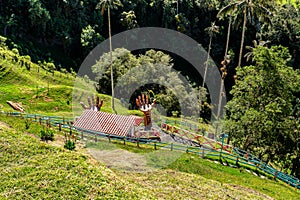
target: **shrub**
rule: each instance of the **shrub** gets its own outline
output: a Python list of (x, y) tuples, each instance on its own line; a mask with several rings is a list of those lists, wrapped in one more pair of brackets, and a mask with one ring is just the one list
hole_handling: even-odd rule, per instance
[(6, 40), (8, 39), (2, 36), (0, 36), (0, 45), (1, 47), (5, 47), (6, 49)]
[(42, 141), (46, 141), (47, 143), (48, 140), (53, 141), (54, 139), (54, 131), (50, 130), (46, 130), (45, 132), (45, 130), (41, 130), (41, 139)]
[(25, 122), (25, 129), (28, 130), (30, 128), (31, 122), (30, 120), (26, 119)]
[(69, 150), (74, 150), (75, 148), (75, 142), (70, 140), (71, 139), (67, 139), (65, 142), (64, 148), (68, 149)]

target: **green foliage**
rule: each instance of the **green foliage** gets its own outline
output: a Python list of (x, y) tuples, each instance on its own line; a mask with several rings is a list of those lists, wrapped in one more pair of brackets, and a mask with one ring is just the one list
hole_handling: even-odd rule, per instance
[[(59, 63), (68, 70), (72, 67), (77, 69), (88, 52), (94, 44), (108, 37), (106, 17), (103, 12), (102, 8), (107, 9), (109, 4), (111, 8), (120, 8), (111, 10), (112, 34), (118, 33), (124, 30), (133, 28), (138, 25), (141, 27), (163, 27), (181, 31), (195, 39), (204, 46), (207, 47), (209, 42), (209, 38), (204, 36), (205, 32), (205, 28), (215, 21), (220, 27), (220, 34), (213, 48), (212, 57), (219, 63), (223, 56), (227, 23), (225, 20), (218, 21), (216, 16), (221, 7), (231, 3), (240, 2), (235, 8), (239, 10), (243, 6), (245, 1), (220, 1), (216, 0), (198, 1), (176, 1), (172, 0), (156, 1), (146, 1), (142, 0), (132, 1), (110, 1), (106, 0), (58, 1), (33, 0), (27, 1), (21, 1), (14, 2), (6, 1), (1, 3), (0, 29), (4, 36), (8, 37), (8, 43), (13, 42), (18, 45), (19, 51), (21, 55), (30, 54), (33, 61), (53, 59), (55, 63)], [(282, 6), (271, 1), (272, 6), (265, 5), (265, 3), (270, 1), (260, 1), (252, 0), (252, 5), (249, 11), (245, 41), (245, 45), (251, 44), (251, 41), (260, 39), (258, 34), (266, 31), (261, 28), (265, 26), (265, 21), (260, 21), (261, 17), (256, 17), (264, 11), (258, 8), (261, 4), (269, 9), (275, 7), (272, 18), (276, 25), (267, 31), (272, 34), (284, 26), (285, 31), (291, 27), (276, 22), (278, 17), (283, 21), (290, 19), (282, 16)], [(276, 37), (280, 38), (280, 44), (287, 44), (284, 38), (289, 37), (290, 34), (283, 33), (271, 38), (278, 44)], [(240, 44), (237, 39), (229, 42), (231, 47), (237, 55)], [(298, 51), (294, 46), (291, 52), (295, 61), (294, 66), (298, 66), (299, 60), (296, 55)], [(233, 38), (240, 38), (240, 31), (231, 32)], [(292, 20), (295, 24), (299, 22), (299, 17), (295, 16), (291, 16)], [(290, 30), (292, 35), (298, 34), (296, 30)], [(298, 12), (295, 1), (290, 1)], [(242, 21), (242, 18), (238, 17), (235, 22)], [(286, 15), (293, 13), (286, 10)], [(289, 1), (281, 1), (283, 5)], [(293, 35), (290, 39), (296, 41)], [(292, 42), (288, 45), (295, 46)], [(279, 17), (277, 11), (281, 13)], [(83, 38), (84, 42), (80, 42)]]
[(49, 129), (45, 130), (41, 130), (40, 133), (40, 137), (42, 141), (46, 141), (47, 142), (48, 140), (53, 141), (54, 139), (54, 131)]
[(32, 123), (30, 120), (26, 119), (25, 122), (25, 128), (27, 131), (30, 127)]
[(104, 39), (100, 34), (95, 31), (95, 27), (94, 29), (91, 25), (89, 25), (82, 29), (80, 43), (81, 41), (81, 45), (87, 49), (87, 53), (88, 52), (93, 49), (96, 45), (100, 44)]
[(3, 47), (1, 48), (6, 47), (6, 40), (8, 39), (0, 35), (0, 47)]
[(299, 7), (297, 8), (293, 6), (289, 5), (284, 6), (280, 7), (272, 19), (272, 23), (273, 25), (271, 29), (264, 28), (262, 34), (262, 38), (266, 40), (271, 40), (272, 44), (279, 45), (283, 45), (289, 48), (289, 50), (292, 56), (290, 62), (293, 67), (300, 70), (299, 60), (300, 62), (300, 57), (298, 56), (300, 52), (300, 25), (299, 21), (300, 17), (300, 12)]
[(76, 147), (75, 142), (69, 139), (68, 138), (65, 142), (64, 148), (68, 149), (69, 150), (75, 150)]
[[(130, 69), (138, 65), (138, 62), (136, 58), (127, 50), (123, 48), (116, 48), (112, 53), (112, 63), (114, 82), (116, 84), (118, 80), (118, 78), (122, 76), (124, 74)], [(104, 53), (100, 58), (94, 66), (92, 66), (92, 70), (93, 72), (96, 76), (96, 82), (100, 84), (98, 84), (98, 88), (97, 90), (102, 93), (109, 94), (111, 94), (111, 88), (110, 83), (111, 85), (110, 66), (110, 54), (108, 53)]]
[(297, 98), (296, 94), (299, 93), (300, 73), (287, 66), (287, 62), (290, 57), (287, 48), (280, 46), (274, 46), (270, 48), (259, 46), (253, 50), (255, 66), (248, 66), (237, 69), (237, 74), (239, 78), (232, 90), (233, 99), (229, 101), (226, 107), (229, 113), (225, 125), (226, 129), (229, 133), (234, 145), (253, 152), (263, 159), (277, 163), (282, 167), (293, 170), (290, 173), (299, 177), (299, 173), (296, 160), (300, 158), (299, 151), (299, 131), (297, 131), (299, 127), (299, 121), (293, 111), (296, 105), (294, 102)]
[[(180, 112), (182, 107), (186, 111), (185, 115), (197, 115), (197, 106), (199, 106), (200, 101), (206, 101), (205, 97), (206, 91), (195, 87), (191, 83), (182, 81), (180, 74), (172, 69), (173, 65), (172, 60), (170, 56), (160, 51), (150, 50), (143, 55), (135, 56), (125, 49), (117, 49), (112, 52), (113, 60), (112, 64), (114, 75), (114, 83), (117, 87), (118, 91), (116, 95), (120, 98), (130, 98), (126, 100), (133, 106), (130, 107), (135, 107), (135, 99), (141, 92), (150, 91), (155, 91), (155, 97), (158, 103), (164, 107), (169, 117), (172, 116), (172, 111)], [(111, 93), (110, 80), (110, 68), (108, 67), (110, 64), (110, 57), (108, 53), (105, 53), (97, 62), (97, 64), (92, 67), (93, 72), (96, 76), (96, 81), (98, 84), (98, 91), (102, 93)], [(135, 88), (137, 84), (141, 87), (136, 89), (130, 97), (127, 97), (128, 89)]]
[(130, 29), (137, 28), (138, 26), (138, 21), (137, 23), (135, 12), (131, 10), (132, 11), (126, 12), (127, 11), (122, 12), (120, 22), (121, 20), (121, 24), (128, 29)]
[(41, 33), (44, 33), (46, 30), (46, 23), (51, 19), (49, 11), (46, 8), (45, 9), (40, 1), (41, 0), (30, 0), (29, 2), (30, 6), (28, 10), (29, 14), (29, 19), (31, 23), (31, 27), (38, 29), (35, 31), (41, 31)]

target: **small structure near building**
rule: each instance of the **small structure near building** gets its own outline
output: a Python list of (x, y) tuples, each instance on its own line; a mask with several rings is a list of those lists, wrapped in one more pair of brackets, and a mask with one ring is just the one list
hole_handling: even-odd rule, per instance
[(148, 95), (146, 95), (142, 94), (142, 96), (138, 96), (138, 98), (136, 98), (136, 104), (139, 108), (140, 111), (144, 113), (144, 122), (145, 128), (146, 130), (151, 129), (152, 124), (151, 115), (151, 111), (156, 102), (156, 99), (153, 100), (153, 103), (150, 104), (149, 98)]
[(89, 97), (87, 98), (88, 104), (88, 106), (87, 106), (82, 102), (80, 102), (81, 105), (83, 109), (87, 110), (100, 111), (102, 106), (103, 106), (103, 101), (99, 99), (101, 98), (97, 97), (96, 96), (96, 101), (94, 96), (93, 94), (91, 98)]
[(22, 112), (26, 111), (25, 110), (22, 105), (22, 103), (16, 103), (11, 101), (7, 101), (5, 102), (15, 110)]

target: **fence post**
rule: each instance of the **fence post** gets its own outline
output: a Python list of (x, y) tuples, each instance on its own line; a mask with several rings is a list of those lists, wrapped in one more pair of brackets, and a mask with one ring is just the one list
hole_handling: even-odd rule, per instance
[(59, 131), (63, 130), (62, 129), (62, 126), (60, 122), (59, 124)]
[(124, 136), (123, 140), (123, 144), (126, 145), (126, 137)]
[(202, 149), (202, 153), (201, 157), (204, 158), (204, 148)]
[(154, 144), (154, 149), (157, 150), (156, 143), (155, 141)]
[(137, 147), (139, 148), (140, 147), (139, 144), (139, 137), (137, 140)]
[(173, 143), (171, 143), (171, 151), (173, 151)]
[(83, 140), (84, 139), (82, 130), (81, 132), (81, 139)]
[(97, 134), (95, 134), (95, 142), (97, 142)]
[(42, 122), (42, 119), (40, 117), (39, 119), (39, 123), (41, 126)]
[(240, 165), (238, 164), (239, 160), (239, 159), (238, 155), (236, 158), (236, 166)]
[(274, 176), (275, 181), (277, 177), (277, 173), (279, 172), (275, 171)]
[(72, 134), (72, 128), (70, 124), (69, 123), (69, 130), (70, 128), (69, 132), (71, 136)]

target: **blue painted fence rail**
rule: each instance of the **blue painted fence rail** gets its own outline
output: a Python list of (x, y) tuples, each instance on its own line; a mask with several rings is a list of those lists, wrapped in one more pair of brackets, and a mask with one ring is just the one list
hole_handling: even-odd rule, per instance
[(37, 114), (26, 114), (18, 112), (0, 112), (0, 114), (28, 119), (34, 122), (41, 123), (53, 126), (60, 126), (63, 128), (67, 128), (71, 130), (77, 131), (78, 134), (82, 134), (89, 135), (96, 138), (98, 137), (107, 138), (110, 140), (114, 140), (130, 142), (141, 144), (146, 144), (153, 147), (157, 148), (161, 148), (179, 151), (196, 154), (202, 157), (213, 156), (218, 157), (222, 159), (226, 159), (240, 163), (250, 167), (255, 167), (260, 170), (274, 177), (274, 179), (278, 179), (288, 184), (293, 187), (300, 189), (300, 180), (290, 175), (284, 173), (275, 169), (259, 159), (255, 156), (243, 150), (234, 147), (232, 153), (227, 152), (209, 148), (188, 146), (172, 143), (168, 143), (157, 141), (155, 141), (148, 139), (127, 137), (108, 134), (82, 129), (77, 128), (72, 126), (73, 122), (73, 118), (68, 118), (57, 116), (48, 116)]

